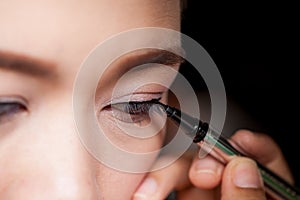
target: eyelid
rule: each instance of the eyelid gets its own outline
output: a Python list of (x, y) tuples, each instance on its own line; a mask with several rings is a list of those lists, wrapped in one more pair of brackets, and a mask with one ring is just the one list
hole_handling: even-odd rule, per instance
[(25, 99), (20, 96), (14, 96), (16, 95), (8, 96), (1, 96), (0, 94), (0, 104), (3, 103), (19, 103), (26, 107), (28, 107), (28, 103)]
[(0, 124), (1, 126), (7, 122), (13, 122), (15, 118), (15, 117), (19, 116), (19, 114), (24, 113), (28, 114), (29, 113), (28, 106), (28, 102), (23, 98), (19, 96), (0, 96), (0, 104), (1, 108), (0, 113)]
[(112, 114), (114, 118), (120, 121), (128, 123), (139, 123), (147, 121), (149, 122), (150, 117), (149, 113), (150, 109), (155, 103), (156, 102), (160, 101), (161, 98), (156, 98), (158, 99), (154, 99), (143, 101), (130, 101), (118, 103), (111, 104), (107, 106), (107, 108)]
[(110, 105), (121, 103), (127, 103), (131, 101), (138, 102), (144, 102), (149, 101), (155, 99), (161, 99), (163, 94), (164, 93), (161, 92), (157, 93), (134, 93), (129, 95), (119, 96), (121, 97), (116, 97), (108, 102), (105, 103), (100, 106), (102, 107), (98, 110), (101, 110), (106, 107)]

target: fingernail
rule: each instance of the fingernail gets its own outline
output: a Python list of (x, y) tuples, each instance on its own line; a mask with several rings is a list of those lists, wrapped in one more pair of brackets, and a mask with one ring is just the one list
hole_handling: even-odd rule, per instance
[(222, 172), (222, 168), (221, 164), (217, 162), (217, 161), (212, 158), (208, 157), (204, 158), (206, 159), (201, 159), (196, 161), (196, 166), (195, 166), (197, 174), (198, 173), (203, 173), (215, 175), (220, 175)]
[(157, 182), (152, 178), (147, 178), (142, 184), (140, 187), (134, 195), (134, 199), (147, 199), (149, 198), (156, 192), (157, 188)]
[(256, 188), (254, 189), (262, 188), (263, 186), (263, 182), (259, 171), (255, 162), (250, 160), (247, 160), (237, 165), (233, 175), (233, 181), (236, 186), (242, 188)]

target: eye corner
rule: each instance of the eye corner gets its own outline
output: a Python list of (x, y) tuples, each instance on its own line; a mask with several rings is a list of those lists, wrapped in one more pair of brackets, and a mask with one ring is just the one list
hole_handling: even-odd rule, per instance
[(22, 114), (29, 113), (28, 106), (28, 100), (27, 102), (24, 98), (17, 96), (0, 96), (0, 125), (8, 122), (12, 122), (16, 116), (17, 115)]

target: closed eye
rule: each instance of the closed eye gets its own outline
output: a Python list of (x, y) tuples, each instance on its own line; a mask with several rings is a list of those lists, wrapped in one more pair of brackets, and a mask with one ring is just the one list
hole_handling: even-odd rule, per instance
[(118, 103), (112, 104), (106, 107), (105, 108), (105, 109), (109, 109), (113, 112), (113, 116), (117, 119), (124, 122), (129, 123), (140, 123), (144, 121), (148, 121), (150, 120), (149, 111), (152, 106), (157, 103), (160, 99), (153, 99), (149, 101), (133, 101)]
[(4, 123), (5, 122), (11, 121), (17, 114), (23, 112), (27, 110), (25, 105), (19, 102), (15, 101), (0, 101), (0, 125)]

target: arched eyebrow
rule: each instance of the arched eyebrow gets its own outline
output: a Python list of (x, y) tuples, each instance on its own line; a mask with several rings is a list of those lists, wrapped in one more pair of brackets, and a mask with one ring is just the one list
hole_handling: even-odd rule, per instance
[[(0, 69), (14, 72), (34, 77), (35, 78), (46, 79), (50, 80), (53, 79), (57, 79), (58, 75), (56, 71), (57, 66), (54, 62), (42, 60), (37, 58), (31, 57), (27, 55), (9, 52), (1, 51), (0, 49)], [(132, 64), (128, 67), (133, 67), (135, 63), (135, 65), (147, 63), (154, 62), (167, 65), (172, 65), (181, 64), (185, 61), (183, 58), (175, 54), (165, 50), (147, 50), (141, 53), (141, 55), (129, 56), (128, 60), (133, 60)], [(142, 57), (146, 57), (143, 60)], [(141, 59), (136, 59), (138, 57)], [(138, 62), (142, 61), (142, 63)]]
[(56, 69), (56, 65), (54, 62), (46, 61), (36, 58), (31, 57), (26, 55), (8, 52), (0, 51), (0, 71), (1, 69), (18, 73), (30, 76), (37, 78), (45, 79), (53, 79), (57, 77), (57, 74), (55, 70)]
[(182, 57), (174, 53), (170, 50), (154, 49), (140, 49), (142, 50), (137, 50), (126, 54), (122, 56), (115, 60), (112, 64), (112, 68), (116, 71), (117, 68), (118, 72), (118, 73), (122, 74), (126, 72), (128, 70), (134, 67), (144, 64), (152, 63), (156, 63), (171, 66), (178, 66), (185, 62), (185, 61), (184, 57)]

